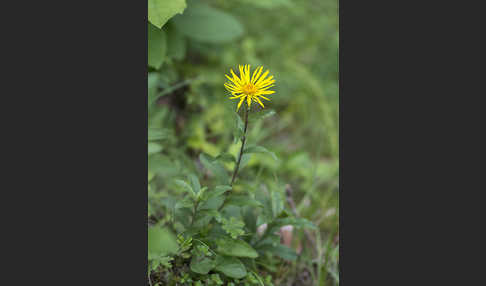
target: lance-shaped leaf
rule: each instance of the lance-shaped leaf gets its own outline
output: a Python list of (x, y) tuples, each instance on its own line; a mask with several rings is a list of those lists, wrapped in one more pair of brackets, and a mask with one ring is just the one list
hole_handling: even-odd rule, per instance
[(273, 159), (277, 161), (278, 159), (274, 152), (272, 152), (261, 146), (251, 146), (246, 148), (245, 147), (244, 153), (264, 153), (270, 155)]

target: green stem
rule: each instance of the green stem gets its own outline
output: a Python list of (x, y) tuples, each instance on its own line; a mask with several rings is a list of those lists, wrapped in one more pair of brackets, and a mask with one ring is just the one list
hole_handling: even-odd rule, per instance
[[(231, 186), (232, 186), (238, 172), (244, 150), (244, 146), (246, 141), (246, 135), (248, 124), (248, 118), (249, 108), (246, 108), (245, 117), (244, 133), (242, 139), (242, 144), (240, 150), (239, 156), (233, 173), (232, 178), (230, 185)], [(218, 211), (221, 211), (225, 206), (228, 200), (228, 193), (230, 192), (225, 192), (225, 197), (223, 203), (218, 209)]]
[(231, 186), (232, 186), (238, 172), (242, 156), (244, 151), (244, 147), (246, 139), (246, 135), (248, 124), (248, 118), (249, 108), (246, 108), (245, 117), (244, 133), (242, 138), (242, 142), (239, 155), (232, 178), (230, 185)]

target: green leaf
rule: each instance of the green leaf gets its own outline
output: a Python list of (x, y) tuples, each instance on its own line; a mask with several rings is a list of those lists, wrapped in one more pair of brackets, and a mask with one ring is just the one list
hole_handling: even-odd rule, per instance
[(206, 274), (215, 267), (216, 264), (214, 260), (207, 257), (195, 256), (193, 256), (190, 263), (190, 269), (194, 272), (200, 274)]
[(157, 73), (149, 73), (148, 78), (148, 105), (149, 107), (156, 101), (157, 97), (157, 91), (159, 79), (159, 74)]
[(244, 124), (240, 116), (237, 112), (233, 112), (233, 114), (235, 117), (235, 122), (233, 130), (234, 141), (233, 144), (235, 144), (243, 137), (244, 133)]
[(217, 197), (212, 197), (208, 199), (199, 205), (198, 210), (216, 210), (222, 205), (224, 201), (224, 197), (220, 196), (215, 196)]
[(260, 249), (263, 251), (267, 251), (285, 260), (291, 261), (295, 261), (297, 257), (297, 253), (292, 249), (284, 245), (279, 243), (274, 246), (268, 245), (265, 246)]
[(219, 155), (214, 159), (216, 160), (224, 162), (236, 162), (236, 158), (231, 154), (227, 153), (224, 153)]
[(195, 194), (198, 194), (200, 192), (201, 188), (199, 180), (197, 176), (193, 174), (190, 174), (189, 177), (191, 184), (192, 189), (194, 190)]
[(272, 152), (261, 146), (253, 146), (245, 148), (244, 153), (265, 153), (269, 155), (275, 160), (277, 161), (278, 159), (274, 152)]
[(177, 202), (174, 207), (177, 209), (188, 208), (192, 210), (194, 205), (194, 203), (191, 197), (192, 196), (188, 196), (183, 199), (178, 201)]
[(152, 24), (160, 29), (167, 21), (175, 15), (183, 12), (186, 7), (186, 0), (148, 0), (148, 19)]
[(178, 249), (178, 245), (174, 236), (168, 229), (157, 227), (148, 227), (148, 251), (151, 256), (164, 256), (171, 253), (175, 253)]
[(212, 218), (216, 218), (218, 221), (221, 215), (216, 209), (212, 209), (210, 210), (198, 210), (195, 221), (193, 225), (194, 229), (199, 229), (204, 227), (208, 225), (212, 219)]
[(152, 154), (160, 152), (162, 150), (162, 146), (161, 145), (157, 143), (149, 142), (148, 145), (148, 153), (149, 155)]
[(148, 65), (158, 70), (163, 63), (165, 59), (167, 46), (165, 32), (150, 24), (148, 26)]
[(228, 234), (234, 239), (235, 239), (239, 236), (244, 234), (245, 233), (243, 229), (245, 225), (243, 221), (239, 220), (234, 217), (232, 217), (228, 220), (224, 218), (222, 220), (222, 227), (225, 231)]
[(234, 257), (228, 257), (218, 256), (217, 263), (215, 270), (221, 272), (225, 275), (232, 278), (239, 279), (245, 277), (247, 274), (246, 268), (240, 260)]
[(282, 195), (279, 191), (275, 190), (274, 189), (271, 193), (271, 201), (273, 218), (277, 218), (283, 210), (284, 208), (284, 203)]
[(258, 254), (249, 244), (242, 240), (226, 238), (222, 238), (217, 241), (217, 251), (224, 255), (230, 256), (245, 257), (254, 258), (258, 257)]
[(248, 163), (251, 158), (252, 155), (250, 154), (243, 154), (241, 159), (240, 166), (240, 170), (244, 168)]
[(218, 185), (220, 186), (216, 186), (214, 190), (206, 194), (208, 198), (216, 197), (221, 195), (227, 191), (232, 189), (232, 187), (228, 185)]
[(262, 207), (263, 205), (258, 201), (246, 195), (232, 195), (228, 197), (227, 205), (245, 206)]
[(179, 171), (177, 167), (174, 166), (174, 162), (173, 162), (166, 156), (162, 154), (158, 153), (152, 155), (148, 157), (148, 168), (151, 173), (159, 174), (165, 176), (172, 176), (176, 175)]
[(270, 111), (259, 112), (257, 113), (253, 116), (249, 118), (249, 121), (254, 123), (258, 121), (260, 121), (275, 115), (277, 113), (273, 110), (268, 110)]
[[(167, 43), (168, 47), (168, 53), (167, 51), (168, 56), (177, 60), (181, 60), (185, 58), (186, 50), (186, 40), (184, 36), (177, 30), (174, 28), (169, 28), (167, 34), (168, 39)], [(170, 25), (167, 26), (170, 27)]]
[(167, 129), (159, 128), (149, 128), (148, 131), (148, 141), (162, 140), (168, 138), (169, 136), (169, 132)]
[(223, 165), (222, 166), (221, 162), (216, 161), (208, 155), (201, 153), (199, 157), (200, 160), (204, 167), (217, 177), (219, 182), (224, 185), (227, 185), (229, 182), (229, 177), (227, 172)]
[(202, 3), (195, 3), (186, 10), (183, 15), (176, 16), (173, 20), (175, 27), (185, 35), (195, 40), (210, 43), (221, 43), (233, 41), (242, 35), (244, 31), (243, 27), (237, 19), (231, 15), (218, 9), (206, 5)]
[(176, 179), (174, 182), (185, 191), (189, 193), (191, 196), (195, 198), (196, 196), (196, 194), (192, 187), (184, 181), (182, 180)]

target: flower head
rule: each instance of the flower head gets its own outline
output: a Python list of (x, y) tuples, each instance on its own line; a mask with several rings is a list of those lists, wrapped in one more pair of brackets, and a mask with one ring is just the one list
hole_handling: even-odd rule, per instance
[(263, 108), (264, 106), (260, 99), (261, 98), (269, 101), (271, 100), (262, 95), (272, 94), (276, 91), (268, 90), (269, 88), (274, 86), (274, 81), (273, 76), (267, 77), (269, 70), (266, 71), (262, 74), (263, 67), (261, 66), (255, 69), (252, 75), (250, 73), (250, 65), (243, 66), (239, 65), (239, 77), (231, 70), (231, 76), (225, 75), (230, 82), (226, 82), (224, 85), (229, 92), (234, 96), (229, 99), (240, 99), (237, 108), (238, 111), (242, 103), (246, 100), (248, 107), (251, 106), (252, 101), (259, 103)]

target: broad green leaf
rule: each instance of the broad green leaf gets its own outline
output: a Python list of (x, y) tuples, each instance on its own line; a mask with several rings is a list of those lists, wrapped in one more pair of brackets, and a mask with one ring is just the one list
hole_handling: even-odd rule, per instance
[(189, 184), (182, 180), (176, 179), (174, 182), (185, 191), (189, 193), (192, 197), (196, 197), (196, 194), (192, 187)]
[(236, 158), (231, 154), (227, 153), (224, 153), (219, 155), (214, 159), (217, 160), (224, 162), (236, 162)]
[(262, 207), (263, 205), (258, 201), (246, 195), (232, 195), (228, 197), (228, 199), (227, 204), (230, 205), (243, 206)]
[(148, 26), (148, 65), (156, 69), (159, 69), (165, 60), (167, 47), (166, 38), (165, 32), (150, 24)]
[(199, 180), (197, 176), (193, 174), (190, 174), (189, 177), (191, 184), (192, 189), (194, 190), (195, 194), (198, 194), (200, 192), (201, 188)]
[(178, 166), (174, 166), (174, 162), (171, 161), (167, 156), (160, 153), (157, 153), (152, 155), (148, 157), (148, 168), (150, 172), (159, 175), (168, 176), (172, 176), (176, 175), (179, 171), (179, 168), (176, 167)]
[(148, 78), (148, 104), (149, 108), (150, 108), (152, 104), (156, 101), (157, 97), (157, 91), (159, 79), (159, 74), (157, 73), (149, 73)]
[(243, 137), (244, 133), (244, 124), (240, 116), (237, 112), (233, 112), (233, 114), (235, 117), (235, 122), (233, 130), (234, 141), (233, 143), (235, 144)]
[(216, 210), (222, 205), (224, 201), (224, 197), (220, 196), (214, 196), (216, 197), (211, 197), (205, 201), (199, 204), (198, 210)]
[(186, 50), (186, 41), (185, 36), (181, 34), (178, 30), (169, 25), (166, 27), (170, 27), (167, 31), (167, 43), (168, 53), (167, 51), (168, 56), (177, 60), (181, 60), (185, 58)]
[(148, 0), (148, 20), (155, 26), (160, 29), (167, 21), (175, 15), (183, 12), (186, 7), (186, 0)]
[(255, 233), (257, 230), (256, 226), (257, 220), (257, 216), (255, 213), (255, 211), (256, 209), (250, 207), (245, 209), (247, 210), (245, 211), (243, 216), (245, 224), (249, 231)]
[(190, 267), (193, 272), (200, 274), (206, 274), (215, 267), (216, 263), (213, 259), (207, 257), (193, 256), (190, 263)]
[(245, 225), (243, 221), (239, 220), (234, 217), (232, 217), (228, 220), (224, 218), (222, 220), (222, 227), (226, 232), (228, 234), (234, 239), (235, 239), (239, 236), (244, 234), (245, 233), (243, 229)]
[(229, 42), (236, 39), (242, 35), (244, 31), (243, 27), (237, 19), (231, 15), (218, 9), (206, 5), (202, 3), (195, 3), (187, 8), (183, 15), (178, 15), (173, 18), (173, 23), (178, 30), (185, 35), (195, 40), (210, 43), (222, 43)]
[(148, 145), (148, 153), (149, 155), (152, 154), (160, 152), (162, 150), (162, 146), (161, 145), (157, 143), (149, 142)]
[(217, 251), (224, 255), (230, 256), (245, 257), (254, 258), (258, 257), (258, 254), (249, 244), (242, 240), (239, 239), (223, 238), (222, 239), (218, 239), (217, 244)]
[(267, 251), (283, 259), (291, 261), (295, 261), (297, 257), (297, 253), (292, 249), (280, 243), (274, 245), (270, 245), (268, 244), (260, 248), (257, 248), (261, 251)]
[(213, 209), (209, 210), (198, 210), (197, 215), (195, 221), (194, 225), (193, 223), (194, 228), (198, 229), (203, 227), (205, 226), (214, 218), (217, 220), (219, 220), (221, 216), (219, 212), (216, 210)]
[(199, 158), (201, 162), (204, 166), (207, 169), (214, 175), (217, 177), (220, 183), (225, 185), (229, 183), (229, 177), (227, 172), (223, 165), (222, 166), (221, 162), (216, 161), (208, 155), (201, 153), (199, 157)]
[(155, 256), (163, 256), (171, 253), (175, 253), (178, 247), (175, 236), (167, 229), (158, 227), (148, 227), (148, 251), (150, 255)]
[(169, 134), (168, 130), (167, 129), (159, 128), (149, 128), (148, 131), (148, 141), (162, 140), (168, 138)]
[(261, 146), (253, 146), (245, 148), (244, 153), (264, 153), (270, 155), (273, 159), (277, 161), (278, 159), (274, 152), (272, 152)]
[(227, 191), (232, 189), (232, 187), (227, 185), (219, 185), (221, 186), (216, 186), (213, 191), (207, 192), (207, 198), (217, 197), (221, 195)]
[(188, 196), (183, 199), (176, 202), (175, 207), (177, 209), (188, 208), (192, 210), (194, 205), (194, 203), (190, 196)]
[(245, 277), (247, 274), (246, 268), (240, 260), (234, 257), (228, 257), (218, 256), (217, 263), (215, 270), (221, 272), (225, 275), (229, 277), (239, 279)]
[[(249, 119), (250, 123), (254, 123), (265, 119), (270, 117), (276, 114), (277, 113), (273, 110), (268, 110), (270, 111), (259, 112), (254, 115), (255, 116), (249, 117)], [(255, 124), (251, 124), (252, 126)]]
[(244, 168), (248, 163), (251, 158), (252, 155), (250, 154), (243, 154), (241, 159), (240, 166), (240, 170)]

